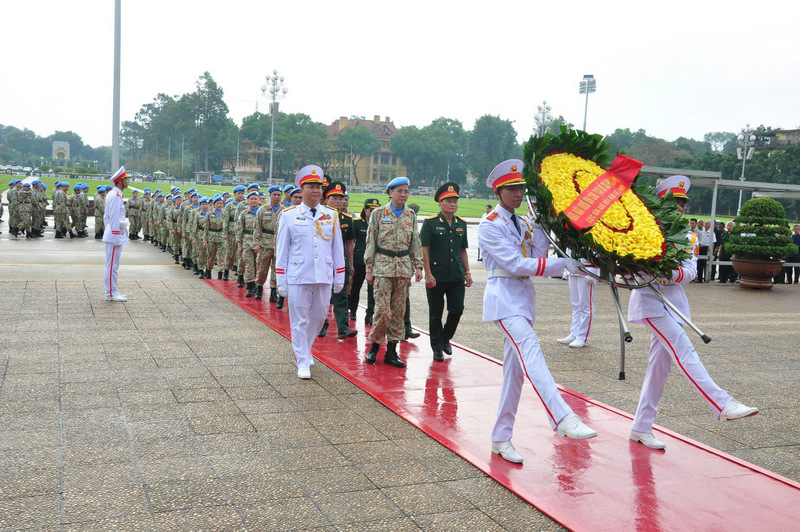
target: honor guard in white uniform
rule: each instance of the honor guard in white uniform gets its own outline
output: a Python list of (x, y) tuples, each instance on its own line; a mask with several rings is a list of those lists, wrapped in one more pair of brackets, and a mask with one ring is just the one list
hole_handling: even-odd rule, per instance
[[(572, 308), (572, 319), (570, 329), (570, 333), (567, 337), (558, 339), (557, 342), (568, 345), (572, 348), (582, 348), (587, 344), (592, 332), (594, 317), (594, 289), (596, 285), (596, 278), (589, 276), (567, 274), (570, 293), (570, 300)], [(595, 274), (599, 273), (599, 268), (591, 268), (587, 261), (581, 261), (585, 269)]]
[[(732, 420), (757, 414), (759, 409), (746, 406), (733, 399), (712, 380), (683, 328), (684, 322), (666, 306), (657, 295), (648, 289), (633, 290), (629, 303), (628, 322), (646, 325), (651, 332), (649, 361), (630, 435), (630, 439), (655, 449), (665, 449), (665, 444), (655, 438), (652, 432), (652, 426), (673, 362), (677, 365), (700, 395), (708, 402), (716, 418), (721, 421)], [(671, 279), (658, 279), (654, 285), (686, 318), (691, 319), (688, 301), (681, 285), (693, 281), (697, 274), (697, 241), (695, 233), (687, 233), (687, 245), (692, 255), (672, 274)], [(664, 197), (670, 190), (678, 202), (680, 211), (684, 213), (691, 181), (685, 176), (671, 176), (657, 185), (656, 194)]]
[(522, 463), (523, 459), (511, 443), (516, 413), (525, 379), (529, 381), (544, 404), (550, 426), (561, 436), (582, 439), (594, 437), (597, 433), (585, 425), (564, 401), (545, 362), (538, 338), (532, 327), (535, 320), (535, 291), (531, 276), (560, 276), (565, 268), (578, 275), (580, 263), (574, 259), (547, 258), (548, 242), (542, 230), (517, 217), (516, 212), (524, 196), (525, 182), (521, 174), (524, 163), (516, 158), (500, 163), (489, 175), (486, 185), (493, 188), (499, 203), (480, 224), (478, 230), (478, 244), (489, 277), (484, 296), (483, 321), (494, 321), (504, 337), (503, 383), (496, 422), (492, 432), (492, 451), (515, 463)]
[(122, 248), (128, 241), (128, 222), (125, 216), (125, 209), (122, 192), (127, 187), (128, 181), (124, 165), (110, 178), (115, 187), (107, 192), (103, 221), (105, 225), (103, 239), (105, 246), (105, 255), (106, 261), (104, 273), (105, 293), (106, 300), (113, 301), (127, 301), (126, 297), (120, 294), (117, 288), (118, 271)]
[(325, 320), (330, 303), (331, 291), (341, 292), (344, 285), (345, 268), (344, 247), (336, 211), (319, 203), (322, 193), (324, 173), (318, 165), (308, 165), (300, 170), (296, 177), (296, 185), (302, 189), (303, 203), (284, 209), (279, 219), (276, 243), (276, 271), (278, 294), (282, 297), (289, 296), (289, 313), (291, 328), (291, 340), (298, 371), (298, 378), (310, 379), (310, 367), (313, 363), (311, 348)]

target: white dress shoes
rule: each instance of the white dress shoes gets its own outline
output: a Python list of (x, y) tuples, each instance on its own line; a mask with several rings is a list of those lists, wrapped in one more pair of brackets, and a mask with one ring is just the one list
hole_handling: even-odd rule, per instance
[(581, 348), (585, 346), (586, 344), (585, 342), (579, 339), (576, 339), (569, 343), (569, 347), (572, 348)]
[(117, 296), (106, 296), (106, 300), (108, 301), (112, 301), (123, 302), (127, 301), (127, 297), (121, 294)]
[(631, 430), (630, 433), (630, 440), (641, 443), (647, 447), (661, 450), (665, 449), (666, 445), (662, 442), (654, 437), (653, 433), (648, 433)]
[(308, 366), (300, 366), (302, 367), (298, 367), (298, 371), (297, 374), (298, 378), (303, 379), (309, 379), (311, 378), (311, 374), (310, 369)]
[(523, 458), (514, 448), (510, 441), (504, 442), (492, 442), (492, 452), (499, 455), (506, 460), (510, 462), (519, 464), (523, 463)]
[(598, 436), (597, 432), (584, 424), (576, 414), (571, 413), (566, 416), (558, 423), (557, 428), (558, 436), (567, 437), (575, 439), (586, 439)]
[(728, 421), (747, 417), (755, 415), (759, 413), (758, 409), (754, 407), (748, 407), (737, 401), (732, 399), (723, 409), (720, 414), (719, 421)]
[(558, 339), (557, 338), (557, 342), (563, 344), (571, 344), (576, 339), (574, 335), (571, 334), (564, 338)]

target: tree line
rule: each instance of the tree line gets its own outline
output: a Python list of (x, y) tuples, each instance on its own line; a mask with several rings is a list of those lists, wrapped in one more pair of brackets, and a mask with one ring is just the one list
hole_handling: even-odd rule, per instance
[[(163, 172), (189, 179), (196, 170), (232, 173), (231, 162), (244, 157), (244, 145), (259, 148), (265, 153), (259, 159), (262, 180), (268, 174), (268, 150), (272, 128), (272, 115), (257, 112), (245, 117), (240, 127), (230, 117), (223, 90), (206, 71), (197, 79), (194, 92), (172, 96), (161, 93), (140, 108), (134, 118), (121, 124), (121, 160), (130, 171)], [(460, 120), (441, 117), (422, 127), (412, 125), (400, 128), (390, 139), (390, 151), (401, 159), (414, 184), (434, 186), (449, 180), (487, 194), (483, 179), (500, 160), (522, 156), (522, 147), (513, 121), (489, 114), (478, 118), (468, 131)], [(303, 113), (278, 113), (274, 118), (273, 177), (290, 181), (299, 167), (313, 160), (336, 177), (342, 177), (364, 157), (369, 157), (380, 148), (380, 140), (364, 126), (343, 129), (335, 141), (329, 142), (326, 126)], [(720, 171), (724, 179), (739, 179), (742, 164), (736, 156), (736, 133), (710, 132), (701, 140), (681, 137), (671, 142), (647, 135), (645, 130), (618, 129), (604, 138), (616, 150), (654, 166)], [(72, 131), (58, 132), (44, 138), (27, 129), (0, 125), (0, 162), (34, 166), (50, 163), (52, 141), (57, 140), (70, 142), (72, 159), (80, 166), (92, 167), (97, 160), (101, 170), (109, 171), (111, 153), (108, 147), (94, 148), (83, 143), (80, 136)], [(746, 165), (746, 180), (800, 184), (800, 146), (791, 146), (783, 150), (758, 150), (771, 134), (772, 128), (761, 126), (755, 130), (757, 154)], [(736, 212), (738, 191), (721, 191), (718, 200), (718, 213)], [(712, 191), (698, 188), (693, 193), (692, 211), (709, 212)], [(575, 127), (561, 116), (549, 123), (548, 131), (557, 131), (559, 126)], [(797, 201), (782, 201), (791, 215), (798, 216)]]

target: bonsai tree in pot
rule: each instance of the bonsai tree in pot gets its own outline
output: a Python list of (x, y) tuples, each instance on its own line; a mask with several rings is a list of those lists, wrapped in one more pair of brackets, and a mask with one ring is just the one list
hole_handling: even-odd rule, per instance
[(779, 273), (787, 256), (797, 253), (797, 247), (792, 241), (791, 232), (784, 208), (778, 201), (765, 197), (750, 199), (743, 204), (739, 215), (733, 220), (738, 224), (733, 228), (725, 245), (728, 252), (732, 254), (733, 267), (740, 277), (740, 286), (747, 288), (764, 289), (771, 289), (773, 285), (772, 278)]

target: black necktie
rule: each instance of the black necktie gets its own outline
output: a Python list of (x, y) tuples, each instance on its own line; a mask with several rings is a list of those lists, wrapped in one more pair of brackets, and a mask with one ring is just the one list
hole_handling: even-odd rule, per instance
[(517, 223), (517, 219), (516, 214), (512, 214), (511, 216), (511, 220), (514, 226), (518, 233), (519, 234), (521, 235), (521, 232), (519, 227)]
[(316, 208), (310, 208), (311, 214), (312, 214), (312, 218), (315, 217), (316, 213)]

